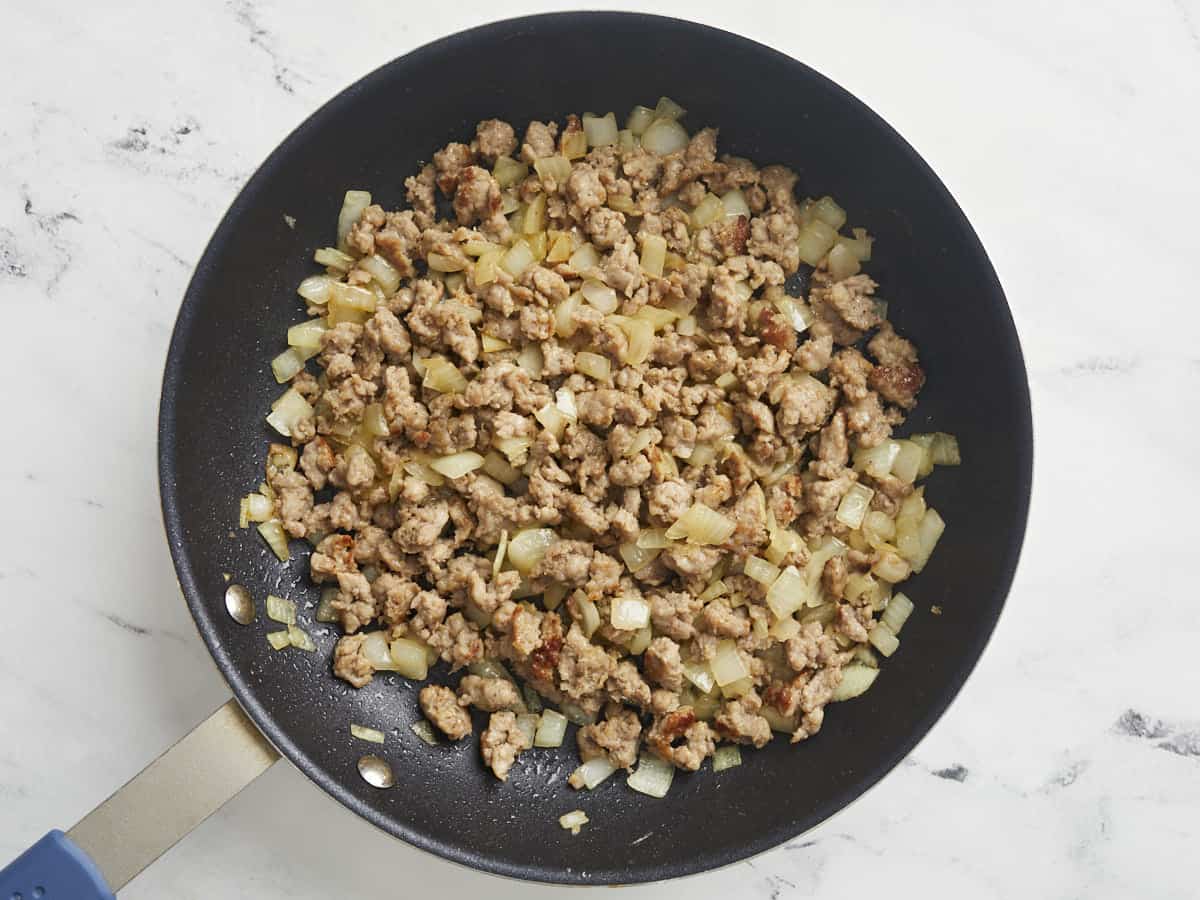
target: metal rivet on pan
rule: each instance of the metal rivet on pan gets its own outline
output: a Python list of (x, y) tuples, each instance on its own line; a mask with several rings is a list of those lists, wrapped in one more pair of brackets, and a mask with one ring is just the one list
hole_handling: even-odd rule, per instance
[(246, 588), (238, 584), (233, 584), (228, 587), (225, 593), (225, 602), (228, 613), (238, 623), (244, 625), (252, 624), (256, 617), (256, 611), (253, 599)]
[(384, 789), (392, 787), (395, 783), (392, 768), (388, 762), (374, 755), (365, 755), (358, 762), (358, 771), (366, 782), (374, 787)]

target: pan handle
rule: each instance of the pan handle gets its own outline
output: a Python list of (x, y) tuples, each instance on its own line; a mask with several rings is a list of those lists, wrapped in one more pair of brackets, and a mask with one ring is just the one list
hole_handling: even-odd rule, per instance
[(279, 759), (279, 755), (249, 720), (234, 700), (230, 700), (65, 833), (53, 830), (0, 872), (0, 898), (96, 900), (110, 900), (124, 885)]

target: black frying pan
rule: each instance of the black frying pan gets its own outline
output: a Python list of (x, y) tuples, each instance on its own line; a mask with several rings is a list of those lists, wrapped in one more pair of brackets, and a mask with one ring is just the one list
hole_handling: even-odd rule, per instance
[[(863, 104), (799, 62), (740, 37), (679, 20), (619, 13), (573, 13), (524, 18), (481, 27), (421, 48), (363, 78), (310, 117), (263, 164), (225, 215), (196, 270), (179, 315), (166, 366), (160, 418), (160, 478), (166, 528), (182, 588), (205, 642), (245, 710), (272, 743), (321, 787), (362, 817), (403, 840), (465, 865), (509, 876), (561, 883), (629, 883), (669, 878), (723, 865), (770, 848), (823, 821), (879, 780), (907, 754), (943, 712), (976, 663), (1000, 613), (1021, 547), (1030, 490), (1032, 446), (1029, 397), (1019, 344), (1004, 296), (983, 248), (951, 195), (910, 146)], [(390, 674), (355, 692), (329, 673), (335, 629), (304, 622), (316, 636), (320, 653), (271, 652), (261, 623), (242, 628), (225, 613), (226, 572), (260, 600), (270, 591), (314, 600), (303, 552), (282, 568), (253, 532), (236, 530), (237, 499), (261, 481), (269, 402), (280, 392), (266, 365), (302, 312), (293, 289), (312, 269), (312, 249), (330, 244), (343, 190), (366, 187), (387, 209), (403, 205), (403, 179), (448, 140), (468, 140), (478, 119), (500, 117), (517, 124), (587, 110), (623, 112), (662, 93), (685, 104), (690, 126), (719, 125), (721, 150), (795, 168), (808, 195), (832, 194), (878, 239), (870, 273), (880, 282), (896, 327), (917, 342), (930, 379), (908, 428), (947, 430), (959, 436), (965, 465), (936, 472), (927, 493), (949, 525), (931, 565), (906, 588), (919, 607), (899, 650), (865, 697), (831, 708), (820, 735), (796, 748), (779, 739), (734, 770), (678, 775), (667, 798), (655, 801), (628, 790), (619, 776), (581, 796), (562, 783), (577, 763), (572, 738), (559, 750), (526, 753), (505, 785), (484, 772), (475, 741), (427, 747), (411, 735), (418, 686)], [(366, 746), (347, 735), (350, 722), (376, 725), (390, 733), (381, 754), (392, 761), (398, 784), (380, 791), (361, 780), (355, 765)], [(577, 837), (560, 829), (556, 817), (581, 806), (593, 820)]]

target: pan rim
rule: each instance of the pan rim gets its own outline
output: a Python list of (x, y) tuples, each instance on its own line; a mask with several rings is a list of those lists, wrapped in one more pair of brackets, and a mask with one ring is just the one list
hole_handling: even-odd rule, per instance
[[(930, 731), (962, 689), (986, 649), (1011, 590), (1026, 533), (1032, 485), (1033, 459), (1033, 424), (1027, 372), (1016, 326), (1003, 287), (976, 232), (943, 182), (904, 137), (862, 101), (806, 64), (766, 45), (734, 33), (684, 19), (641, 13), (588, 11), (547, 13), (492, 21), (430, 42), (369, 72), (315, 110), (276, 146), (242, 187), (210, 237), (185, 292), (168, 349), (159, 407), (158, 456), (161, 505), (169, 548), (182, 591), (202, 639), (239, 703), (266, 738), (296, 767), (334, 799), (376, 827), (411, 845), (466, 867), (511, 878), (554, 884), (632, 884), (664, 880), (716, 869), (765, 852), (815, 827), (846, 808), (890, 773)], [(549, 22), (571, 20), (576, 27), (608, 20), (645, 23), (674, 30), (681, 40), (705, 32), (798, 68), (870, 120), (925, 176), (956, 229), (962, 233), (987, 290), (1002, 299), (1014, 375), (1020, 434), (1016, 435), (1019, 479), (1014, 528), (999, 564), (1002, 575), (994, 587), (998, 598), (994, 611), (981, 618), (966, 650), (964, 661), (882, 760), (849, 782), (806, 819), (763, 828), (755, 837), (699, 859), (674, 864), (615, 869), (602, 877), (530, 862), (518, 864), (476, 853), (403, 825), (365, 803), (308, 757), (256, 698), (217, 635), (191, 563), (176, 487), (175, 444), (177, 413), (173, 400), (179, 387), (183, 349), (200, 312), (202, 285), (217, 264), (223, 238), (253, 199), (255, 186), (300, 142), (336, 110), (388, 76), (392, 67), (447, 53), (481, 40), (497, 40)]]

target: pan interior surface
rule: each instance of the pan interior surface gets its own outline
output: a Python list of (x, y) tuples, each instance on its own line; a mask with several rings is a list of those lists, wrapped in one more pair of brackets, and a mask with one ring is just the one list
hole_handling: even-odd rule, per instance
[[(243, 190), (214, 234), (189, 286), (171, 343), (160, 414), (160, 476), (167, 533), (184, 593), (204, 639), (241, 703), (272, 742), (322, 788), (369, 821), (410, 843), (469, 866), (508, 876), (559, 883), (629, 883), (665, 879), (720, 866), (770, 848), (819, 823), (858, 796), (900, 761), (941, 715), (977, 661), (1000, 613), (1016, 565), (1027, 513), (1033, 451), (1028, 390), (1017, 336), (999, 283), (977, 238), (946, 189), (910, 147), (868, 108), (804, 65), (753, 42), (691, 23), (633, 14), (569, 13), (498, 22), (433, 43), (368, 75), (313, 115), (273, 153)], [(427, 746), (412, 733), (418, 685), (384, 673), (359, 692), (331, 676), (329, 662), (337, 630), (311, 622), (318, 591), (306, 580), (307, 554), (294, 542), (292, 562), (279, 565), (253, 530), (237, 529), (237, 499), (261, 482), (269, 403), (281, 392), (268, 367), (287, 326), (303, 318), (295, 286), (314, 270), (312, 250), (331, 243), (344, 189), (365, 188), (388, 209), (404, 206), (403, 180), (449, 140), (470, 140), (477, 120), (498, 116), (516, 125), (587, 111), (626, 113), (635, 103), (652, 105), (661, 93), (684, 104), (689, 128), (719, 126), (721, 151), (794, 168), (806, 195), (832, 194), (877, 240), (868, 272), (879, 282), (897, 330), (916, 341), (930, 380), (902, 433), (940, 429), (958, 435), (965, 464), (934, 473), (926, 492), (949, 525), (930, 566), (904, 588), (918, 605), (900, 648), (866, 696), (829, 709), (822, 732), (798, 747), (779, 739), (732, 770), (677, 775), (668, 797), (656, 801), (628, 790), (619, 775), (583, 795), (563, 783), (577, 763), (572, 730), (562, 749), (529, 751), (502, 785), (481, 766), (476, 740)], [(271, 651), (264, 636), (271, 622), (238, 625), (225, 610), (227, 577), (247, 587), (260, 605), (270, 592), (297, 599), (319, 652)], [(390, 762), (396, 786), (379, 790), (359, 777), (358, 760), (368, 751)], [(579, 807), (592, 821), (577, 837), (559, 827), (557, 817)], [(382, 748), (351, 739), (350, 722), (385, 731)]]

